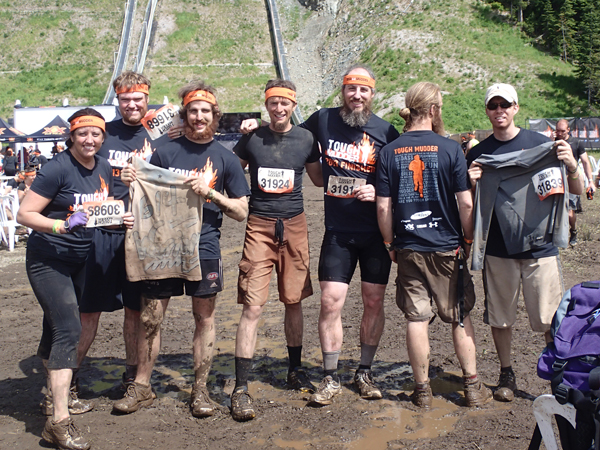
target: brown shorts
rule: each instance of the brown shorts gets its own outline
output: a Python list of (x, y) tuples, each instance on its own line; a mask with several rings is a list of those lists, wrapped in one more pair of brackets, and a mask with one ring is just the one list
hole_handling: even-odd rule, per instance
[[(438, 315), (445, 323), (454, 323), (459, 321), (459, 308), (457, 298), (457, 285), (459, 270), (455, 251), (443, 252), (418, 252), (408, 249), (396, 250), (398, 268), (396, 303), (404, 313), (407, 320), (415, 322), (430, 320), (434, 315), (432, 308), (432, 301), (436, 302)], [(464, 271), (464, 312), (466, 317), (475, 305), (475, 294), (472, 279), (465, 262)]]
[[(239, 266), (238, 291), (238, 303), (256, 306), (264, 305), (267, 301), (269, 285), (272, 271), (274, 265), (277, 273), (279, 298), (284, 304), (292, 304), (297, 303), (313, 294), (309, 266), (308, 234), (305, 214), (302, 213), (290, 219), (277, 219), (250, 215), (247, 222), (243, 253)], [(278, 220), (283, 221), (283, 234), (281, 242), (276, 236), (276, 224)]]
[(538, 332), (547, 332), (550, 328), (552, 319), (561, 300), (564, 292), (560, 262), (557, 256), (546, 257), (535, 259), (513, 259), (485, 256), (483, 275), (483, 281), (485, 293), (485, 301), (484, 322), (495, 328), (509, 328), (516, 322), (517, 303), (522, 285), (524, 302), (532, 330)]

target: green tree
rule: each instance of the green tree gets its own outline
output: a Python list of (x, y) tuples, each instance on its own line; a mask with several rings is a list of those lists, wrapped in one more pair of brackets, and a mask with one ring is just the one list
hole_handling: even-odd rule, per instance
[(565, 0), (560, 10), (558, 17), (558, 22), (561, 38), (561, 57), (566, 63), (570, 58), (573, 59), (571, 55), (572, 53), (576, 53), (576, 49), (577, 45), (575, 35), (577, 31), (576, 29), (575, 12), (574, 6), (572, 0)]
[(577, 72), (585, 86), (588, 99), (588, 106), (600, 102), (600, 34), (598, 34), (598, 28), (600, 25), (600, 12), (596, 4), (595, 0), (578, 0), (579, 6), (579, 30), (577, 34), (576, 56), (578, 65)]

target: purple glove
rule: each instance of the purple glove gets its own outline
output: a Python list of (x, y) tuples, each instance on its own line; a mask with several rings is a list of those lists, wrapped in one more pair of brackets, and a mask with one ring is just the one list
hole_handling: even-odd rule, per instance
[(67, 218), (64, 225), (65, 230), (70, 233), (76, 231), (78, 228), (86, 225), (88, 221), (88, 218), (85, 212), (81, 211), (77, 211)]

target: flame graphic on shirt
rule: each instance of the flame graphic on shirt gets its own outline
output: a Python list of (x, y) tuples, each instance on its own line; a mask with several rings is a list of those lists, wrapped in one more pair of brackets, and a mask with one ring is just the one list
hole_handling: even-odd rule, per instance
[(217, 177), (217, 170), (215, 170), (212, 162), (209, 157), (203, 169), (201, 169), (200, 173), (209, 188), (213, 188), (213, 190), (216, 185)]
[(372, 165), (376, 164), (375, 153), (375, 147), (374, 143), (371, 143), (367, 134), (368, 133), (364, 133), (363, 137), (357, 147), (359, 154), (359, 162), (366, 165)]
[(100, 190), (95, 192), (95, 193), (100, 194), (103, 200), (107, 200), (109, 192), (108, 185), (103, 178), (99, 175), (100, 181), (101, 181), (101, 185)]
[(144, 139), (144, 144), (141, 149), (133, 151), (132, 154), (133, 155), (137, 156), (145, 160), (150, 156), (152, 155), (153, 151), (152, 147), (150, 143), (147, 139)]

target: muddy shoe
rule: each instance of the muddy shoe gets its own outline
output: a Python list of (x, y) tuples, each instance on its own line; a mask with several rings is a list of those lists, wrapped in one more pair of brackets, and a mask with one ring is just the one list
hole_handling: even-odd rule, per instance
[[(77, 387), (73, 384), (70, 388), (68, 403), (68, 410), (71, 415), (79, 415), (91, 411), (95, 406), (93, 401), (78, 398)], [(42, 414), (48, 416), (53, 415), (53, 401), (52, 394), (49, 392), (44, 398), (40, 405)]]
[(213, 415), (215, 411), (209, 396), (206, 385), (200, 386), (194, 386), (192, 390), (190, 405), (192, 411), (192, 415), (197, 418), (208, 417)]
[(466, 406), (469, 407), (476, 407), (481, 406), (487, 402), (492, 398), (492, 391), (483, 384), (480, 379), (476, 381), (469, 383), (465, 382), (464, 387)]
[(506, 402), (510, 402), (514, 400), (514, 392), (517, 388), (516, 381), (516, 377), (513, 371), (501, 371), (500, 373), (498, 387), (494, 393), (493, 398), (497, 401)]
[(303, 369), (296, 369), (288, 372), (287, 379), (287, 386), (291, 389), (307, 393), (314, 393), (314, 386), (306, 374)]
[(411, 395), (411, 399), (412, 403), (418, 407), (423, 408), (430, 408), (432, 405), (433, 396), (431, 388), (429, 382), (422, 384), (416, 384), (414, 392)]
[(237, 421), (245, 421), (253, 419), (256, 415), (254, 410), (252, 406), (253, 400), (246, 388), (238, 388), (232, 393), (231, 398), (231, 414), (233, 419)]
[(56, 423), (50, 418), (48, 418), (41, 436), (46, 441), (57, 446), (59, 449), (76, 450), (86, 450), (90, 448), (90, 443), (82, 435), (79, 429), (71, 419), (72, 418), (66, 418), (61, 421)]
[(365, 370), (361, 371), (357, 370), (354, 377), (354, 383), (358, 389), (360, 393), (361, 398), (365, 399), (369, 399), (373, 400), (382, 398), (382, 394), (375, 384), (373, 378), (372, 372), (369, 370)]
[(133, 382), (128, 388), (123, 399), (116, 401), (113, 405), (113, 411), (123, 413), (129, 413), (134, 412), (143, 407), (152, 405), (154, 397), (150, 384), (146, 386), (137, 382)]
[(316, 392), (309, 397), (308, 405), (313, 406), (324, 406), (332, 404), (333, 401), (333, 397), (341, 393), (342, 389), (340, 383), (334, 380), (332, 376), (328, 375), (323, 379), (318, 387)]

